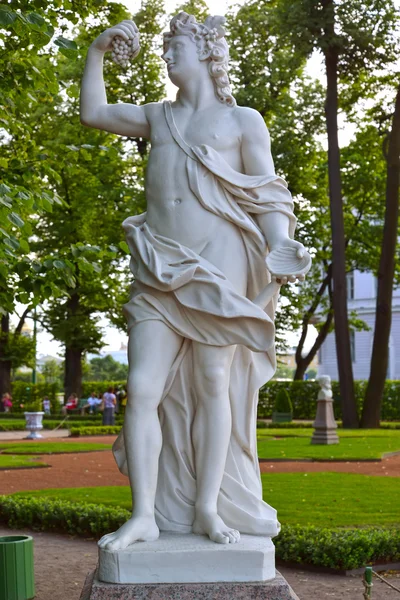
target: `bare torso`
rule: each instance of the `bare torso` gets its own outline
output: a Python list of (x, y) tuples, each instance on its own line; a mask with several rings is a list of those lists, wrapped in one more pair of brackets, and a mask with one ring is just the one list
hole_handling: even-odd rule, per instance
[[(147, 107), (151, 131), (151, 148), (146, 177), (147, 222), (150, 227), (159, 234), (174, 240), (190, 248), (220, 268), (232, 282), (243, 291), (247, 274), (245, 250), (240, 232), (236, 226), (204, 208), (190, 189), (186, 169), (187, 156), (174, 140), (168, 128), (162, 104), (154, 104)], [(190, 112), (173, 103), (172, 108), (175, 121), (181, 135), (189, 146), (205, 144), (215, 148), (236, 171), (244, 171), (241, 156), (241, 131), (236, 115), (237, 108), (218, 106), (206, 111)]]

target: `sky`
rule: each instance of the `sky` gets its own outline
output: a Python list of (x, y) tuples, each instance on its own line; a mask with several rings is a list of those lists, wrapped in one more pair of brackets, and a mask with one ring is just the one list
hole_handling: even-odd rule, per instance
[[(127, 336), (116, 329), (109, 326), (107, 320), (103, 318), (100, 322), (100, 326), (104, 329), (105, 333), (104, 338), (105, 344), (102, 350), (102, 354), (120, 349), (121, 344), (127, 344)], [(63, 352), (63, 346), (55, 340), (45, 331), (38, 331), (37, 339), (37, 356), (44, 355), (60, 356)], [(218, 15), (225, 15), (232, 1), (222, 0), (208, 0), (207, 3), (211, 14)], [(324, 79), (324, 72), (320, 58), (316, 55), (310, 61), (307, 69), (310, 76), (316, 77)], [(134, 14), (140, 7), (140, 0), (119, 0)], [(183, 3), (175, 0), (165, 0), (166, 11), (172, 13), (176, 7)], [(175, 98), (176, 88), (168, 79), (167, 90), (167, 96), (170, 100)], [(288, 343), (293, 346), (299, 337), (295, 334), (288, 335)], [(311, 330), (307, 338), (308, 345), (312, 344), (314, 335)], [(243, 4), (244, 0), (236, 0), (235, 4), (239, 5)], [(32, 321), (28, 321), (28, 325), (33, 327)]]

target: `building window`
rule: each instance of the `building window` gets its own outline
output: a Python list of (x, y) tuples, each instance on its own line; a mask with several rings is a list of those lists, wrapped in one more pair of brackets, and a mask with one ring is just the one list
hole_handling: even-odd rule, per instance
[(355, 362), (356, 358), (355, 336), (355, 333), (352, 329), (350, 332), (350, 345), (351, 359), (353, 363)]
[(351, 272), (346, 275), (347, 293), (347, 300), (353, 300), (354, 298), (354, 272)]

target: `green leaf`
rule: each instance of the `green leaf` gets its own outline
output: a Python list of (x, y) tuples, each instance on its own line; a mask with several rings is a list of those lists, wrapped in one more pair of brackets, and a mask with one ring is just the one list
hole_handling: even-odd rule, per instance
[(30, 249), (28, 242), (24, 239), (20, 239), (19, 241), (21, 250), (27, 253), (31, 250)]
[(20, 245), (18, 240), (13, 236), (9, 238), (5, 238), (4, 243), (5, 245), (14, 250), (15, 250), (19, 249)]
[(65, 269), (66, 267), (66, 265), (64, 261), (57, 259), (58, 260), (54, 260), (54, 267), (58, 269)]
[(5, 184), (1, 183), (3, 184), (0, 184), (0, 195), (4, 195), (9, 193), (11, 192), (11, 188)]
[(17, 213), (12, 212), (7, 215), (8, 220), (11, 222), (11, 223), (20, 228), (21, 227), (24, 225), (24, 221), (22, 219)]
[(29, 13), (26, 17), (27, 21), (32, 25), (39, 27), (40, 29), (44, 29), (47, 27), (45, 19), (40, 15), (38, 13), (32, 12), (33, 13)]
[(73, 41), (60, 36), (54, 40), (55, 45), (57, 45), (60, 49), (64, 49), (76, 51), (78, 50), (77, 44)]
[(7, 201), (12, 199), (7, 196), (3, 196), (5, 197), (0, 197), (0, 204), (2, 204), (8, 208), (11, 208), (12, 206), (11, 202)]
[(4, 6), (0, 6), (0, 26), (6, 26), (12, 24), (16, 20), (17, 16), (17, 14), (10, 10), (9, 9), (8, 7)]
[(130, 254), (130, 251), (128, 246), (126, 242), (123, 241), (119, 243), (119, 247), (127, 254)]

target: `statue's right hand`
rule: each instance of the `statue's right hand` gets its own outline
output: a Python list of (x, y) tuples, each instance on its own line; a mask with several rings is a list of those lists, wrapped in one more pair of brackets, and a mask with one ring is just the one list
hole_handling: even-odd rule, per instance
[(139, 33), (136, 24), (131, 20), (125, 20), (117, 25), (107, 29), (97, 37), (91, 45), (91, 48), (104, 53), (112, 50), (112, 40), (118, 35), (126, 41), (133, 39), (137, 41), (137, 46), (139, 46)]

